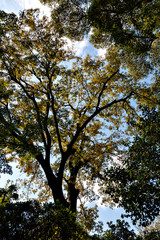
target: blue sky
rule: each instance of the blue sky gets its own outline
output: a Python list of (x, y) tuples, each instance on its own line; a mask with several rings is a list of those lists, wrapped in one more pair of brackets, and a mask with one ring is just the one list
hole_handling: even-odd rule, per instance
[[(13, 12), (17, 14), (22, 10), (25, 8), (41, 8), (41, 11), (45, 14), (49, 15), (49, 10), (48, 8), (43, 6), (39, 1), (40, 0), (1, 0), (0, 3), (0, 10), (3, 10), (7, 12)], [(104, 51), (103, 49), (97, 50), (89, 43), (87, 38), (86, 37), (83, 41), (75, 43), (75, 48), (78, 56), (84, 56), (87, 54), (94, 56), (95, 54), (103, 55)], [(122, 209), (113, 209), (113, 210), (109, 208), (99, 206), (99, 214), (100, 216), (98, 220), (102, 221), (105, 223), (108, 221), (114, 221), (114, 222), (119, 218), (122, 213)], [(14, 180), (17, 178), (25, 176), (24, 174), (20, 173), (18, 169), (15, 166), (15, 164), (13, 164), (13, 175), (2, 175), (0, 179), (0, 187), (3, 187), (5, 184), (7, 179)]]
[(24, 9), (33, 8), (41, 8), (41, 10), (47, 14), (49, 12), (49, 8), (45, 6), (42, 5), (39, 1), (40, 0), (1, 0), (0, 3), (0, 9), (5, 11), (8, 12), (13, 12), (17, 14), (20, 11)]

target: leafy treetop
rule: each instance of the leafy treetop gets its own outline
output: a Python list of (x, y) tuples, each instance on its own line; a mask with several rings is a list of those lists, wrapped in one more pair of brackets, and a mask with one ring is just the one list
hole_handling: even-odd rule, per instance
[(53, 21), (56, 21), (58, 25), (57, 26), (62, 34), (66, 35), (72, 38), (80, 39), (91, 30), (92, 32), (91, 36), (91, 40), (95, 45), (99, 45), (108, 46), (108, 42), (114, 42), (117, 46), (117, 44), (129, 52), (134, 52), (134, 54), (146, 54), (151, 48), (155, 40), (159, 39), (159, 29), (160, 25), (159, 16), (160, 0), (125, 0), (121, 1), (117, 0), (82, 0), (84, 1), (76, 0), (70, 0), (72, 1), (64, 0), (41, 0), (42, 3), (51, 5), (49, 6), (53, 9), (52, 13)]
[[(96, 196), (92, 192), (95, 183), (99, 180), (100, 190), (103, 196), (104, 180), (100, 176), (113, 160), (113, 156), (122, 155), (123, 131), (123, 126), (132, 116), (136, 116), (136, 109), (140, 104), (157, 105), (157, 99), (149, 85), (143, 82), (143, 73), (131, 69), (123, 71), (121, 62), (122, 56), (117, 48), (112, 45), (104, 61), (98, 58), (93, 59), (88, 56), (84, 59), (75, 56), (73, 52), (66, 47), (66, 43), (57, 30), (53, 21), (49, 21), (45, 16), (40, 20), (38, 10), (26, 10), (21, 13), (19, 17), (13, 14), (8, 14), (2, 11), (0, 13), (1, 23), (0, 72), (0, 83), (4, 91), (0, 93), (0, 123), (4, 130), (0, 132), (0, 143), (8, 157), (14, 155), (23, 171), (32, 176), (32, 180), (41, 186), (45, 175), (55, 203), (59, 203), (73, 212), (77, 211), (77, 198), (87, 197), (92, 201)], [(84, 181), (90, 191), (85, 190), (83, 185)]]

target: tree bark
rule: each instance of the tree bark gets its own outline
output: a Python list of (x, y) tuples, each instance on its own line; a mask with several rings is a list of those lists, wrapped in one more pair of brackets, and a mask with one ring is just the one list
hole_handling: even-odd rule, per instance
[(79, 190), (75, 188), (75, 183), (68, 183), (68, 187), (69, 199), (69, 210), (73, 212), (74, 213), (76, 213), (77, 209), (77, 199), (79, 194)]
[(38, 156), (37, 159), (41, 165), (45, 173), (46, 177), (48, 181), (48, 184), (51, 189), (54, 201), (55, 201), (55, 204), (62, 204), (65, 208), (69, 208), (69, 204), (65, 198), (63, 192), (62, 186), (62, 182), (61, 179), (60, 179), (54, 175), (53, 170), (51, 168), (50, 164), (46, 161), (44, 161), (43, 156)]

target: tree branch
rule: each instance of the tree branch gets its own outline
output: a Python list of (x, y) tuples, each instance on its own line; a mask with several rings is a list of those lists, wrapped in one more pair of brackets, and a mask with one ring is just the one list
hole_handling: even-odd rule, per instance
[(102, 12), (106, 12), (119, 14), (123, 14), (128, 12), (132, 12), (134, 9), (135, 8), (139, 6), (137, 5), (139, 5), (143, 2), (145, 1), (143, 0), (139, 0), (141, 1), (136, 1), (138, 2), (134, 4), (136, 5), (134, 5), (129, 9), (126, 10), (126, 8), (122, 8), (122, 10), (107, 9), (101, 9)]
[(49, 162), (47, 163), (50, 163), (50, 158), (51, 142), (51, 138), (50, 133), (47, 126), (48, 116), (49, 115), (50, 103), (49, 104), (50, 100), (50, 96), (51, 95), (47, 94), (48, 102), (47, 100), (46, 109), (46, 115), (44, 121), (44, 128), (46, 135), (47, 139), (46, 150), (46, 156), (45, 160)]
[(103, 93), (106, 88), (106, 84), (119, 72), (119, 68), (117, 71), (112, 74), (109, 78), (107, 78), (103, 85), (103, 86), (99, 94), (98, 98), (97, 107), (96, 105), (96, 110), (98, 110), (100, 104), (101, 98), (101, 97)]
[(55, 104), (54, 97), (52, 93), (51, 86), (51, 78), (49, 81), (49, 90), (51, 98), (51, 104), (52, 102), (51, 106), (54, 118), (54, 119), (56, 130), (58, 141), (60, 151), (63, 156), (63, 151), (61, 139), (60, 135), (58, 122), (57, 118), (57, 114), (55, 108)]
[(82, 125), (82, 126), (78, 128), (74, 136), (71, 141), (68, 145), (68, 147), (67, 151), (70, 151), (73, 147), (73, 146), (80, 134), (90, 121), (101, 112), (105, 109), (109, 108), (110, 107), (115, 104), (119, 103), (120, 102), (124, 102), (134, 94), (132, 91), (130, 94), (123, 98), (115, 100), (110, 103), (109, 103), (102, 107), (95, 110), (95, 112), (90, 116), (88, 118)]
[(37, 150), (33, 143), (28, 143), (24, 136), (22, 136), (18, 129), (16, 129), (14, 125), (10, 122), (9, 123), (5, 120), (4, 116), (0, 113), (0, 122), (9, 130), (10, 134), (14, 137), (22, 144), (23, 144), (23, 148), (25, 151), (29, 151), (32, 154), (36, 156), (36, 155), (40, 154)]
[[(39, 108), (34, 96), (34, 92), (32, 97), (28, 92), (25, 87), (21, 82), (21, 80), (19, 80), (14, 76), (10, 74), (12, 80), (20, 86), (23, 90), (27, 96), (33, 103), (34, 104), (37, 115), (37, 121), (39, 125), (41, 131), (41, 135), (43, 143), (44, 143), (44, 147), (46, 148), (46, 144), (45, 137), (43, 131), (43, 127), (41, 123), (40, 117)], [(29, 84), (28, 84), (25, 82), (26, 85), (28, 85), (34, 89), (34, 87)]]

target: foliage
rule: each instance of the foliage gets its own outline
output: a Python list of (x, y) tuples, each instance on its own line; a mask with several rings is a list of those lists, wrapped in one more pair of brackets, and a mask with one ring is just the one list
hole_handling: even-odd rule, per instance
[(84, 239), (89, 240), (91, 239), (87, 234), (77, 222), (75, 222), (75, 216), (70, 212), (66, 210), (61, 206), (58, 207), (51, 203), (49, 203), (42, 205), (36, 201), (30, 202), (20, 202), (7, 204), (6, 206), (0, 206), (0, 238), (4, 240), (24, 239), (29, 239), (33, 240), (34, 239), (38, 240), (42, 239), (45, 240), (51, 239), (60, 240), (82, 240)]
[(108, 222), (109, 229), (105, 231), (105, 232), (101, 238), (99, 239), (104, 240), (154, 240), (158, 240), (160, 235), (160, 233), (159, 229), (153, 229), (150, 231), (146, 231), (144, 230), (141, 234), (141, 235), (135, 233), (134, 230), (130, 230), (130, 226), (127, 221), (126, 223), (124, 220), (117, 220), (116, 224), (111, 223), (113, 222)]
[(116, 225), (111, 222), (108, 222), (109, 230), (107, 230), (104, 234), (104, 239), (111, 240), (141, 240), (141, 238), (140, 236), (136, 236), (135, 232), (133, 231), (135, 230), (129, 230), (130, 226), (128, 223), (123, 220), (121, 221), (122, 220), (117, 220), (117, 221)]
[(139, 232), (139, 233), (142, 237), (143, 238), (147, 240), (149, 239), (153, 239), (158, 240), (160, 236), (160, 216), (158, 216), (149, 226), (141, 228)]
[(6, 158), (4, 154), (2, 153), (0, 153), (0, 173), (5, 174), (12, 174), (12, 167), (6, 162)]
[(159, 68), (160, 54), (159, 56), (160, 46), (159, 28), (160, 24), (159, 17), (160, 0), (138, 0), (134, 1), (128, 0), (121, 1), (117, 0), (82, 0), (84, 1), (76, 0), (46, 0), (41, 0), (42, 3), (49, 4), (52, 10), (52, 20), (57, 27), (56, 30), (62, 36), (68, 37), (74, 40), (82, 40), (85, 36), (97, 48), (103, 47), (104, 53), (113, 52), (113, 48), (116, 48), (121, 62), (121, 67), (134, 74), (136, 74), (142, 77), (146, 77), (149, 73), (153, 73), (155, 80), (157, 77), (157, 84), (159, 81)]
[(159, 38), (159, 12), (160, 4), (159, 0), (131, 0), (125, 0), (121, 1), (117, 0), (82, 0), (84, 1), (76, 0), (69, 1), (53, 0), (41, 0), (43, 4), (50, 3), (50, 7), (53, 3), (52, 19), (56, 22), (61, 33), (75, 39), (78, 39), (82, 37), (91, 30), (92, 31), (91, 38), (92, 43), (96, 45), (102, 44), (108, 47), (108, 42), (114, 42), (117, 46), (117, 44), (129, 52), (133, 52), (137, 54), (146, 54), (150, 50), (152, 45), (155, 40)]
[[(113, 157), (122, 155), (122, 145), (124, 138), (123, 129), (130, 118), (135, 117), (139, 105), (144, 104), (157, 105), (157, 100), (150, 86), (143, 81), (144, 74), (137, 71), (122, 71), (121, 57), (116, 47), (112, 47), (104, 60), (97, 58), (92, 59), (89, 55), (84, 59), (75, 56), (67, 46), (65, 41), (57, 31), (56, 26), (45, 17), (40, 20), (38, 10), (25, 10), (18, 16), (10, 14), (0, 11), (1, 23), (1, 45), (0, 49), (1, 57), (0, 67), (1, 71), (0, 81), (4, 91), (0, 93), (0, 123), (4, 130), (0, 132), (0, 145), (4, 150), (9, 160), (12, 160), (12, 155), (16, 156), (22, 170), (32, 177), (32, 184), (37, 183), (37, 192), (42, 184), (46, 185), (44, 178), (45, 173), (50, 192), (56, 204), (58, 202), (68, 209), (75, 213), (77, 209), (77, 197), (93, 201), (97, 197), (93, 191), (95, 183), (99, 180), (100, 194), (104, 196), (104, 202), (108, 201), (104, 194), (105, 180), (100, 177), (113, 161)], [(41, 201), (46, 194), (45, 190), (40, 197)], [(153, 217), (158, 213), (154, 212)], [(84, 183), (87, 185), (85, 190)]]
[(94, 41), (99, 42), (105, 42), (105, 43), (109, 40), (113, 40), (117, 44), (118, 44), (126, 49), (130, 52), (134, 52), (140, 54), (146, 53), (150, 49), (152, 44), (157, 37), (159, 37), (158, 33), (159, 25), (159, 10), (160, 4), (159, 0), (155, 1), (138, 1), (128, 1), (130, 0), (120, 1), (116, 0), (110, 1), (99, 0), (95, 1), (91, 1), (91, 5), (88, 13), (91, 24), (94, 28)]
[[(6, 162), (6, 158), (5, 154), (3, 150), (3, 145), (1, 149), (0, 147), (0, 173), (5, 174), (12, 174), (12, 169), (10, 165)], [(6, 99), (7, 99), (9, 95), (9, 90), (8, 92), (5, 86), (5, 83), (1, 81), (0, 82), (0, 102), (1, 102)], [(0, 121), (0, 128), (2, 133), (3, 131), (3, 134), (6, 134), (6, 132), (4, 128), (3, 127), (2, 123)], [(0, 107), (0, 111), (4, 114), (5, 112), (3, 105), (1, 103)], [(1, 143), (3, 140), (3, 136), (1, 140), (0, 138)], [(0, 137), (1, 139), (1, 134)]]
[(128, 215), (132, 217), (134, 223), (139, 219), (141, 225), (147, 225), (153, 220), (155, 215), (158, 215), (160, 211), (159, 202), (160, 194), (159, 196), (160, 190), (159, 186), (160, 180), (159, 176), (160, 168), (160, 144), (159, 140), (160, 130), (160, 125), (159, 127), (160, 120), (159, 109), (153, 109), (151, 110), (147, 107), (142, 109), (143, 115), (137, 123), (131, 123), (131, 125), (138, 129), (138, 134), (134, 138), (133, 142), (130, 147), (127, 156), (122, 165), (118, 167), (116, 166), (111, 167), (106, 173), (107, 185), (107, 193), (111, 194), (115, 202), (119, 203), (119, 205), (124, 207), (129, 214)]
[(52, 203), (41, 204), (36, 201), (29, 201), (27, 202), (23, 202), (9, 203), (5, 205), (0, 205), (0, 238), (3, 240), (25, 239), (38, 240), (42, 239), (45, 240), (51, 239), (60, 240), (110, 240), (148, 240), (153, 239), (158, 240), (159, 234), (159, 230), (144, 231), (141, 235), (136, 235), (133, 230), (129, 230), (130, 228), (129, 224), (123, 220), (117, 220), (116, 225), (109, 221), (109, 229), (102, 234), (98, 236), (90, 236), (85, 232), (83, 227), (75, 220), (75, 215), (62, 207), (64, 206), (56, 205), (56, 206)]
[(153, 230), (151, 231), (147, 232), (149, 231), (144, 232), (143, 239), (146, 240), (151, 240), (149, 239), (155, 240), (159, 240), (160, 236), (160, 231), (158, 230)]
[(5, 187), (6, 188), (0, 188), (0, 205), (6, 205), (6, 204), (11, 202), (13, 200), (17, 200), (18, 198), (17, 189), (16, 185), (11, 184), (10, 181), (7, 181), (7, 183)]

